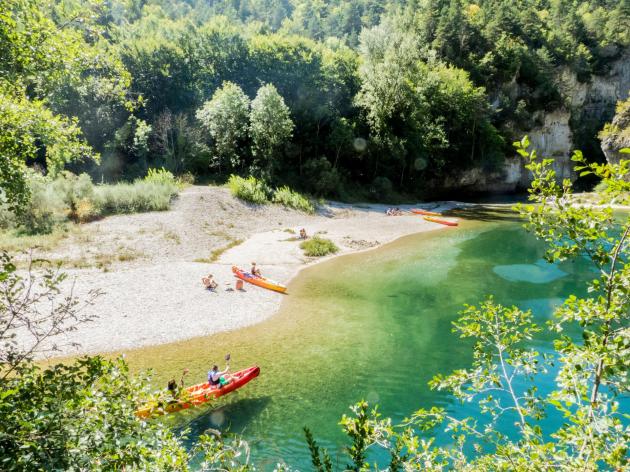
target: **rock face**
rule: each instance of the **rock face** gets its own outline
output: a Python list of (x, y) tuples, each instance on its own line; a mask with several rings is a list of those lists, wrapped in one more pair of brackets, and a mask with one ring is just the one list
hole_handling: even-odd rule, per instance
[[(606, 74), (593, 76), (588, 83), (579, 82), (575, 74), (568, 69), (563, 69), (559, 74), (560, 88), (566, 107), (546, 113), (540, 112), (532, 118), (540, 124), (528, 130), (515, 130), (514, 136), (519, 138), (528, 134), (532, 149), (537, 150), (539, 156), (554, 158), (554, 166), (559, 180), (567, 178), (574, 180), (576, 176), (570, 156), (579, 145), (575, 140), (572, 123), (587, 121), (594, 125), (598, 131), (612, 117), (616, 102), (627, 99), (630, 89), (630, 50), (619, 59), (613, 62)], [(518, 191), (527, 188), (531, 182), (531, 174), (524, 166), (524, 162), (518, 157), (507, 158), (499, 171), (490, 172), (477, 168), (466, 170), (441, 182), (443, 189), (474, 193), (501, 193)], [(606, 138), (602, 146), (608, 160), (618, 159), (618, 149), (629, 145), (627, 132), (623, 146), (614, 137)], [(630, 105), (623, 117), (617, 116), (613, 126), (627, 129), (630, 116)]]
[[(623, 148), (630, 147), (630, 98), (617, 106), (616, 114), (612, 122), (606, 126), (600, 134), (602, 141), (601, 146), (608, 162), (616, 165), (620, 160), (622, 156), (619, 150)], [(625, 155), (625, 159), (630, 159), (630, 156)]]

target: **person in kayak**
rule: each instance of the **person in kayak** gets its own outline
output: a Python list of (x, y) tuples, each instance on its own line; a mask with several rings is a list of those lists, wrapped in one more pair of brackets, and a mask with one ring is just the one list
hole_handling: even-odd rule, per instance
[(252, 266), (250, 270), (250, 272), (253, 276), (258, 277), (262, 277), (262, 275), (260, 269), (257, 268), (256, 263), (257, 262), (252, 262)]
[(169, 381), (167, 385), (167, 389), (171, 396), (175, 399), (179, 398), (181, 394), (184, 389), (184, 377), (189, 373), (189, 369), (185, 368), (182, 373), (179, 384), (176, 381), (174, 377)]
[(214, 365), (212, 369), (208, 373), (208, 382), (211, 386), (215, 386), (220, 389), (224, 384), (221, 377), (228, 373), (229, 369), (229, 363), (223, 371), (219, 371), (218, 366)]

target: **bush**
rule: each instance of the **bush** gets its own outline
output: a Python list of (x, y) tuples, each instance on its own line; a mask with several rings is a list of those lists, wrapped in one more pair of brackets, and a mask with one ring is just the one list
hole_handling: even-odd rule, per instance
[(145, 182), (149, 182), (161, 184), (166, 185), (177, 185), (177, 181), (174, 176), (171, 172), (162, 167), (163, 168), (157, 169), (152, 168), (148, 169), (147, 174), (144, 179)]
[(127, 183), (121, 183), (113, 185), (105, 185), (96, 187), (95, 191), (97, 204), (101, 209), (103, 214), (113, 214), (130, 213), (152, 211), (164, 211), (169, 209), (171, 200), (177, 193), (177, 187), (174, 183), (170, 184), (143, 180), (139, 180), (131, 184)]
[(301, 243), (300, 246), (306, 256), (315, 257), (320, 257), (336, 253), (339, 249), (334, 242), (328, 239), (322, 238), (316, 236), (312, 238)]
[(235, 175), (231, 175), (228, 181), (228, 185), (233, 196), (247, 202), (258, 204), (265, 204), (269, 202), (268, 196), (271, 192), (266, 183), (262, 180), (257, 179), (253, 176), (251, 176), (244, 178)]
[(50, 234), (58, 223), (67, 217), (67, 212), (63, 199), (51, 184), (50, 180), (38, 173), (33, 171), (28, 173), (27, 180), (30, 196), (28, 203), (23, 207), (21, 212), (15, 215), (15, 225), (17, 226), (18, 232), (30, 235), (41, 234)]
[(272, 202), (284, 205), (284, 206), (309, 213), (314, 213), (315, 208), (312, 202), (304, 196), (286, 186), (275, 189)]

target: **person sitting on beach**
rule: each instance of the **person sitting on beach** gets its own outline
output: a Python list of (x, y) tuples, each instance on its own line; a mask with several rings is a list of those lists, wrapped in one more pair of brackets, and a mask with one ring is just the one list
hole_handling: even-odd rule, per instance
[(393, 210), (392, 208), (388, 208), (386, 212), (386, 215), (389, 216), (393, 216)]
[(307, 239), (308, 237), (305, 228), (301, 228), (300, 231), (299, 235), (300, 239)]
[(229, 369), (229, 363), (223, 371), (219, 371), (217, 365), (214, 365), (212, 369), (208, 373), (208, 382), (211, 386), (215, 386), (220, 389), (226, 382), (222, 384), (222, 376), (228, 373)]
[(257, 262), (252, 262), (252, 266), (250, 270), (250, 272), (253, 276), (258, 277), (262, 277), (262, 275), (260, 269), (257, 268), (256, 263)]
[(217, 282), (213, 279), (213, 275), (209, 274), (208, 276), (202, 278), (202, 282), (206, 289), (210, 290), (214, 290), (218, 286)]

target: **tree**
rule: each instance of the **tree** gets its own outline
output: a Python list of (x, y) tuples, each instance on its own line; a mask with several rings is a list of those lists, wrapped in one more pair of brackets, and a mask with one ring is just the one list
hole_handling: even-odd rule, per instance
[(237, 168), (242, 162), (242, 154), (243, 144), (248, 135), (248, 125), (250, 101), (240, 87), (230, 82), (224, 82), (222, 87), (215, 92), (211, 100), (206, 102), (196, 113), (198, 119), (211, 135), (216, 153), (214, 164), (218, 166), (220, 172), (222, 167)]
[[(351, 460), (349, 470), (371, 470), (365, 460), (367, 448), (380, 447), (389, 455), (389, 470), (594, 470), (627, 470), (629, 463), (630, 425), (618, 399), (628, 390), (628, 369), (630, 365), (630, 219), (626, 214), (620, 222), (614, 217), (610, 201), (630, 203), (630, 160), (623, 160), (618, 164), (588, 164), (579, 151), (572, 156), (582, 174), (592, 173), (604, 180), (606, 192), (594, 206), (579, 205), (574, 197), (570, 180), (558, 183), (551, 159), (540, 159), (534, 151), (528, 152), (528, 140), (516, 143), (518, 152), (529, 160), (528, 168), (535, 175), (530, 191), (530, 204), (517, 207), (527, 221), (526, 227), (549, 245), (545, 257), (550, 262), (584, 257), (592, 262), (597, 274), (588, 287), (589, 297), (580, 299), (573, 295), (557, 308), (546, 329), (557, 335), (554, 353), (544, 355), (524, 344), (544, 328), (533, 323), (531, 312), (500, 305), (489, 298), (477, 306), (466, 306), (453, 330), (475, 341), (472, 367), (432, 379), (431, 388), (447, 390), (463, 402), (476, 402), (485, 420), (479, 421), (471, 417), (458, 418), (443, 408), (420, 409), (402, 424), (395, 426), (362, 403), (353, 408), (354, 416), (342, 418), (342, 426), (353, 442), (347, 450)], [(452, 444), (447, 447), (436, 446), (433, 438), (425, 439), (417, 434), (418, 429), (431, 432), (441, 425), (452, 435)], [(313, 463), (317, 470), (327, 472), (333, 469), (324, 451), (323, 459), (317, 445), (307, 432)], [(548, 393), (538, 392), (538, 379), (553, 367), (557, 368), (554, 389)], [(515, 425), (510, 435), (502, 433), (496, 426), (500, 420)], [(562, 420), (559, 426), (538, 421), (552, 414)]]
[(251, 105), (250, 124), (250, 130), (252, 141), (252, 154), (254, 158), (254, 167), (267, 177), (272, 177), (274, 169), (280, 168), (281, 147), (285, 145), (292, 135), (294, 125), (290, 116), (290, 112), (283, 99), (271, 83), (260, 87)]
[(26, 170), (27, 162), (35, 162), (37, 158), (44, 157), (42, 164), (52, 176), (62, 169), (66, 163), (83, 159), (94, 159), (98, 157), (82, 138), (80, 129), (75, 121), (53, 113), (40, 101), (28, 100), (22, 92), (6, 90), (0, 80), (0, 202), (4, 201), (14, 210), (22, 209), (29, 199), (29, 192), (26, 181)]

